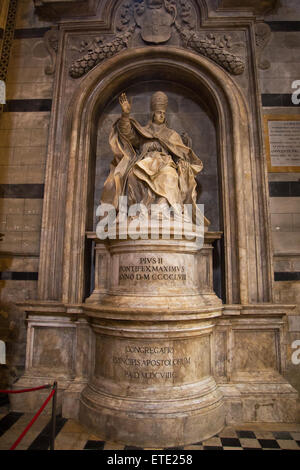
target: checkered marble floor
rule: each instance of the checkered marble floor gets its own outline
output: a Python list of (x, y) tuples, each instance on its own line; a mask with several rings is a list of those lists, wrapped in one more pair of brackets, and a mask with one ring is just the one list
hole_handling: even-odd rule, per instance
[[(227, 426), (217, 435), (205, 441), (183, 446), (170, 448), (166, 450), (300, 450), (300, 424), (292, 424), (272, 423), (268, 424), (251, 423), (238, 426)], [(56, 422), (56, 429), (55, 450), (141, 450), (141, 447), (127, 446), (123, 444), (101, 440), (101, 437), (92, 434), (84, 427), (76, 421), (58, 416)], [(0, 450), (8, 450), (15, 441), (32, 418), (34, 414), (11, 412), (6, 408), (1, 407), (0, 412)], [(49, 445), (50, 416), (41, 414), (17, 448), (19, 450), (47, 450)], [(155, 450), (162, 450), (167, 448), (156, 448)]]

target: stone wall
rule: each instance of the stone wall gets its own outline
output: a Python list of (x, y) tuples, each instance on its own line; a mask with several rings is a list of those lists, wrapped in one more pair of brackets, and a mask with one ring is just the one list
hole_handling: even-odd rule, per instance
[[(24, 316), (21, 311), (14, 306), (17, 301), (36, 298), (37, 294), (38, 265), (39, 261), (39, 247), (42, 213), (47, 141), (51, 105), (53, 77), (45, 74), (45, 68), (49, 63), (48, 53), (42, 37), (51, 25), (39, 20), (34, 14), (33, 1), (18, 1), (15, 19), (15, 26), (13, 39), (10, 45), (10, 56), (8, 69), (6, 75), (6, 104), (0, 118), (0, 231), (4, 236), (1, 242), (0, 267), (0, 280), (1, 310), (10, 312), (7, 320), (13, 327), (15, 341), (7, 343), (7, 362), (11, 368), (11, 381), (22, 372), (24, 367), (26, 335)], [(0, 37), (4, 36), (5, 29), (11, 26), (6, 22), (0, 22)], [(2, 6), (3, 13), (9, 2), (3, 1)]]
[[(40, 232), (41, 228), (47, 142), (52, 99), (53, 75), (46, 75), (45, 68), (51, 63), (43, 36), (55, 23), (42, 20), (35, 14), (33, 0), (19, 0), (15, 20), (15, 30), (6, 80), (7, 86), (7, 104), (0, 118), (0, 231), (4, 236), (1, 242), (0, 267), (0, 285), (2, 302), (9, 302), (10, 317), (14, 322), (19, 345), (8, 354), (11, 366), (16, 368), (15, 374), (19, 374), (24, 365), (25, 343), (25, 326), (23, 314), (11, 305), (20, 300), (37, 298), (37, 288)], [(291, 102), (292, 85), (293, 80), (300, 80), (299, 65), (300, 33), (300, 5), (298, 0), (281, 0), (279, 10), (264, 17), (271, 29), (271, 38), (262, 53), (262, 58), (270, 61), (270, 67), (259, 71), (263, 115), (281, 114), (288, 115), (300, 115), (300, 108)], [(300, 191), (299, 187), (300, 173), (269, 173), (270, 199), (270, 212), (274, 253), (274, 280), (276, 301), (282, 303), (296, 303), (299, 314), (300, 284)], [(300, 317), (296, 315), (289, 316), (290, 342), (300, 338)], [(292, 365), (289, 357), (288, 379), (300, 390), (300, 366)], [(3, 0), (0, 4), (0, 50), (6, 26), (3, 13), (8, 6), (8, 1)], [(211, 1), (211, 5), (217, 6), (217, 1)], [(96, 199), (100, 191), (96, 187)], [(293, 349), (289, 346), (290, 356)]]
[[(269, 172), (270, 206), (270, 212), (274, 260), (274, 275), (275, 301), (279, 303), (296, 304), (295, 315), (289, 315), (290, 344), (288, 346), (288, 366), (287, 379), (300, 391), (300, 365), (292, 365), (291, 356), (294, 351), (291, 346), (294, 340), (300, 339), (300, 306), (300, 173)], [(271, 35), (270, 40), (263, 53), (263, 57), (270, 62), (270, 67), (265, 70), (260, 70), (259, 75), (262, 97), (263, 115), (273, 115), (300, 116), (300, 106), (293, 104), (291, 95), (294, 90), (291, 84), (296, 80), (300, 80), (299, 58), (300, 54), (300, 3), (296, 0), (281, 0), (279, 9), (271, 14), (264, 16), (271, 29)]]

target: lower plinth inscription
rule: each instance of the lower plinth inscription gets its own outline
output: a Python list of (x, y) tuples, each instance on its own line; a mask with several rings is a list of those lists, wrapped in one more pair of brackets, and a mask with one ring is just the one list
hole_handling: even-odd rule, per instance
[(128, 280), (145, 281), (186, 281), (186, 274), (184, 266), (176, 265), (168, 265), (163, 258), (147, 257), (140, 257), (137, 264), (119, 265), (119, 282)]
[[(138, 342), (131, 339), (116, 338), (112, 339), (105, 335), (100, 335), (96, 337), (96, 347), (97, 353), (95, 365), (95, 374), (98, 378), (103, 377), (120, 382), (142, 384), (148, 385), (154, 383), (159, 386), (165, 384), (166, 382), (170, 385), (196, 382), (211, 374), (210, 339), (210, 333), (187, 339), (178, 339), (170, 341), (166, 338), (160, 338), (156, 340), (149, 341), (146, 339)], [(170, 331), (168, 331), (161, 334), (170, 334)], [(112, 351), (112, 343), (115, 347)], [(151, 330), (147, 333), (151, 334)]]
[[(170, 357), (174, 352), (174, 347), (144, 346), (126, 346), (124, 349), (124, 355), (113, 355), (112, 360), (114, 365), (120, 365), (122, 368), (123, 377), (130, 379), (150, 379), (165, 380), (177, 378), (176, 371), (173, 371), (173, 367), (183, 367), (191, 365), (191, 357)], [(162, 370), (156, 370), (156, 369), (165, 368)], [(130, 354), (135, 354), (135, 356), (129, 355)]]

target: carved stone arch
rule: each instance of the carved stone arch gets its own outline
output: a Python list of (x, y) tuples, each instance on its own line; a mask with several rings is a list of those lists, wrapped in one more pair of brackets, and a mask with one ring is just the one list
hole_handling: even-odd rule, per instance
[[(256, 178), (251, 131), (251, 116), (242, 93), (232, 78), (226, 72), (206, 58), (174, 47), (148, 47), (128, 50), (96, 67), (82, 79), (70, 103), (63, 126), (61, 155), (66, 155), (64, 168), (67, 172), (67, 183), (60, 191), (60, 208), (55, 220), (51, 216), (51, 205), (55, 204), (51, 193), (55, 188), (55, 184), (49, 175), (46, 185), (45, 211), (43, 217), (42, 244), (39, 283), (41, 300), (53, 300), (62, 301), (67, 304), (77, 304), (83, 302), (84, 292), (85, 260), (85, 234), (87, 226), (89, 177), (93, 151), (91, 139), (96, 114), (110, 99), (132, 82), (143, 78), (148, 70), (152, 74), (163, 72), (190, 86), (206, 93), (215, 107), (215, 113), (218, 125), (220, 163), (222, 176), (222, 192), (224, 220), (226, 296), (226, 304), (237, 303), (247, 304), (270, 300), (271, 292), (271, 282), (261, 261), (262, 250), (268, 259), (268, 248), (260, 237), (259, 224), (254, 206), (255, 200), (252, 180)], [(55, 223), (65, 220), (61, 242), (48, 235), (56, 231)], [(62, 286), (61, 292), (57, 287), (55, 295), (48, 284), (58, 276), (57, 286)], [(261, 282), (265, 287), (264, 292), (260, 292), (258, 287)]]

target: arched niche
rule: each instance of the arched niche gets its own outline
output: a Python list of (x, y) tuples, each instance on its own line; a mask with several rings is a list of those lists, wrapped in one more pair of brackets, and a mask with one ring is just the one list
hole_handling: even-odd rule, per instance
[[(227, 72), (204, 57), (182, 49), (164, 46), (159, 48), (151, 47), (130, 49), (110, 59), (90, 71), (80, 83), (72, 99), (64, 121), (62, 154), (67, 154), (67, 184), (62, 193), (66, 200), (61, 199), (60, 218), (65, 220), (63, 238), (63, 244), (53, 242), (49, 236), (44, 238), (40, 277), (40, 299), (48, 300), (49, 277), (53, 279), (58, 276), (57, 285), (62, 285), (60, 299), (65, 303), (81, 303), (84, 298), (84, 290), (86, 271), (86, 245), (85, 232), (92, 228), (93, 208), (91, 192), (94, 187), (94, 171), (96, 155), (96, 128), (99, 116), (111, 99), (146, 76), (148, 80), (157, 80), (163, 78), (167, 81), (175, 82), (200, 95), (209, 108), (216, 123), (220, 174), (220, 195), (222, 202), (226, 304), (239, 303), (245, 304), (271, 300), (270, 270), (268, 266), (269, 253), (266, 240), (267, 236), (258, 229), (259, 223), (252, 181), (256, 178), (251, 120), (252, 118), (241, 90)], [(47, 224), (51, 231), (47, 215), (52, 201), (46, 200), (43, 231), (47, 234)], [(45, 258), (46, 252), (54, 253), (53, 262)], [(262, 252), (265, 254), (267, 261), (262, 261)]]
[[(204, 168), (197, 176), (197, 202), (204, 205), (204, 211), (205, 215), (211, 223), (209, 229), (213, 231), (223, 231), (222, 206), (219, 163), (217, 143), (217, 125), (213, 108), (213, 103), (207, 103), (201, 93), (185, 86), (175, 77), (171, 80), (165, 80), (164, 73), (158, 73), (155, 80), (149, 80), (146, 72), (139, 80), (124, 90), (132, 105), (131, 116), (144, 126), (148, 123), (150, 115), (150, 100), (153, 93), (160, 90), (166, 93), (168, 97), (167, 120), (167, 125), (177, 131), (179, 135), (187, 134), (193, 150), (203, 162)], [(98, 219), (96, 213), (104, 183), (110, 171), (110, 164), (113, 157), (109, 142), (109, 137), (113, 124), (120, 116), (121, 110), (119, 102), (119, 95), (113, 97), (104, 109), (99, 110), (99, 117), (97, 129), (94, 206), (93, 231), (95, 231)], [(223, 247), (222, 240), (216, 240), (214, 252), (214, 289), (218, 296), (225, 300), (222, 271)]]

